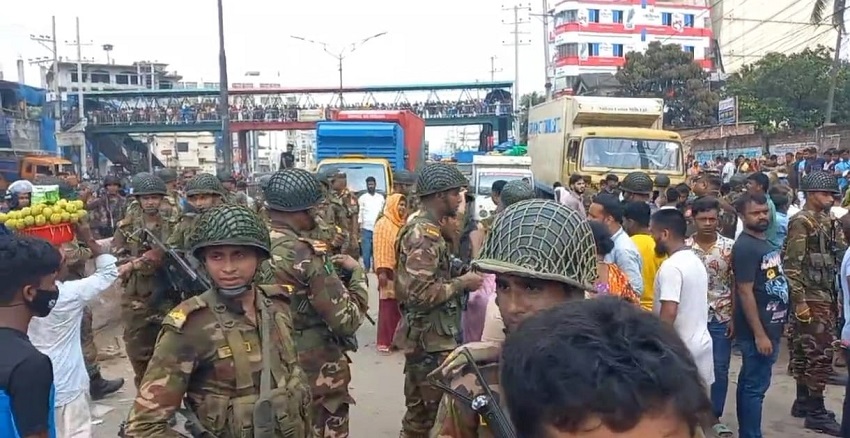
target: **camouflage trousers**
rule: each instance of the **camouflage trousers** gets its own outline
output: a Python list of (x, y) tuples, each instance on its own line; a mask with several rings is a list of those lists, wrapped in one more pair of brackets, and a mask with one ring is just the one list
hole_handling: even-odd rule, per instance
[(125, 287), (125, 292), (122, 298), (122, 322), (124, 327), (123, 338), (127, 355), (134, 372), (134, 382), (137, 390), (144, 374), (153, 352), (161, 327), (161, 323), (165, 316), (175, 304), (169, 301), (151, 305), (151, 293), (141, 291), (153, 291), (155, 279), (149, 276), (131, 276)]
[(420, 350), (416, 350), (405, 354), (404, 377), (404, 389), (406, 412), (402, 420), (402, 430), (401, 437), (408, 438), (426, 438), (434, 423), (443, 394), (441, 390), (431, 385), (427, 379), (427, 375), (438, 367), (447, 357), (449, 352), (428, 353)]
[(836, 316), (832, 303), (809, 301), (808, 304), (812, 318), (811, 322), (804, 323), (792, 317), (792, 326), (790, 358), (790, 369), (797, 383), (805, 385), (808, 389), (810, 395), (820, 397), (832, 372), (832, 368), (834, 349)]
[(311, 414), (313, 425), (313, 437), (322, 438), (349, 438), (349, 404), (341, 404), (335, 412), (331, 412), (323, 405), (314, 403), (311, 407)]
[(83, 314), (81, 326), (81, 342), (84, 359), (87, 371), (90, 378), (91, 378), (100, 372), (99, 366), (97, 361), (98, 351), (97, 347), (94, 341), (93, 322), (93, 318), (91, 310), (88, 306), (86, 306)]

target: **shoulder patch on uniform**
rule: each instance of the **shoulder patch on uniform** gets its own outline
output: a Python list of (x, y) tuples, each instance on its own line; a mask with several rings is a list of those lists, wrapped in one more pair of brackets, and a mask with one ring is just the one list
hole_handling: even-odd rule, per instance
[(179, 304), (169, 312), (163, 320), (162, 325), (170, 327), (179, 332), (181, 331), (190, 314), (200, 309), (208, 307), (207, 306), (206, 302), (198, 296), (189, 299)]
[(323, 255), (328, 252), (328, 248), (327, 244), (319, 240), (308, 239), (302, 238), (297, 239), (304, 243), (305, 243), (309, 246), (319, 255)]
[(271, 297), (283, 297), (289, 300), (293, 294), (294, 294), (295, 290), (294, 286), (287, 284), (267, 284), (265, 285), (259, 285), (257, 286), (266, 296)]
[(430, 236), (434, 238), (441, 238), (442, 236), (440, 228), (433, 224), (427, 223), (422, 225), (422, 229), (425, 234)]
[(122, 228), (131, 225), (132, 223), (133, 218), (131, 217), (126, 217), (124, 218), (118, 222), (117, 226), (118, 228)]

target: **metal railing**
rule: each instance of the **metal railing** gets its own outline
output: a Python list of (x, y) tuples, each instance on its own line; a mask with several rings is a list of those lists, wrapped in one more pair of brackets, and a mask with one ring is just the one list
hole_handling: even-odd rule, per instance
[[(93, 126), (114, 125), (153, 125), (157, 124), (174, 125), (185, 125), (215, 122), (220, 122), (220, 117), (215, 107), (164, 107), (134, 108), (122, 110), (94, 110), (87, 113), (88, 124)], [(341, 110), (411, 110), (424, 119), (466, 118), (496, 116), (509, 116), (511, 112), (511, 103), (495, 103), (473, 102), (452, 104), (388, 105), (374, 106), (370, 105), (358, 106), (347, 105)], [(331, 119), (336, 108), (311, 106), (307, 107), (288, 106), (282, 107), (257, 107), (249, 108), (231, 108), (230, 113), (231, 122), (299, 122), (299, 110), (323, 110), (325, 119)], [(63, 121), (63, 126), (73, 125), (79, 120), (76, 113), (69, 113)]]

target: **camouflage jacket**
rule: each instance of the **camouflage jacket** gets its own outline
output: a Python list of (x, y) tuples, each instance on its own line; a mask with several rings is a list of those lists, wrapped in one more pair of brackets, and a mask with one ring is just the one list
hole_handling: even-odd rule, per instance
[[(128, 213), (117, 226), (111, 243), (112, 251), (118, 258), (134, 258), (139, 257), (152, 248), (152, 243), (146, 241), (147, 237), (141, 230), (146, 227), (162, 242), (167, 242), (171, 232), (177, 222), (172, 210), (170, 215), (160, 214), (154, 218), (147, 218), (140, 210), (134, 211), (128, 209)], [(145, 275), (152, 275), (155, 268), (151, 263), (141, 269), (134, 271), (132, 275), (140, 274)]]
[(187, 247), (188, 243), (188, 238), (194, 229), (194, 225), (198, 216), (194, 213), (184, 213), (180, 218), (172, 230), (167, 241), (164, 242), (167, 247), (186, 251), (191, 249)]
[(272, 241), (271, 258), (268, 263), (269, 273), (275, 284), (290, 285), (295, 289), (292, 298), (293, 318), (295, 333), (294, 337), (302, 366), (309, 377), (314, 401), (325, 405), (332, 413), (342, 404), (352, 404), (353, 400), (348, 393), (348, 387), (351, 377), (348, 361), (345, 355), (346, 345), (342, 340), (353, 336), (364, 320), (368, 307), (368, 288), (364, 271), (359, 267), (351, 273), (351, 278), (345, 285), (338, 276), (330, 260), (327, 245), (323, 242), (304, 238), (287, 226), (272, 223), (271, 237)]
[[(185, 398), (187, 407), (195, 413), (204, 428), (213, 436), (225, 438), (253, 436), (253, 405), (260, 394), (260, 376), (264, 367), (271, 367), (272, 383), (270, 399), (278, 423), (274, 436), (308, 437), (312, 428), (308, 416), (311, 399), (306, 375), (300, 366), (292, 334), (293, 328), (289, 305), (290, 294), (286, 288), (278, 286), (258, 286), (257, 291), (257, 312), (253, 321), (246, 316), (237, 303), (226, 302), (213, 290), (184, 301), (168, 313), (130, 414), (126, 431), (129, 437), (183, 437), (169, 427), (168, 423)], [(264, 300), (271, 314), (271, 357), (263, 358), (262, 317), (259, 300)], [(291, 427), (292, 435), (285, 433)]]
[[(495, 438), (485, 419), (473, 411), (471, 407), (450, 394), (444, 394), (441, 400), (433, 427), (430, 434), (431, 438)], [(452, 380), (450, 387), (472, 399), (485, 393), (472, 370), (466, 369), (464, 373)], [(496, 400), (501, 406), (505, 406), (501, 398), (499, 380), (499, 363), (492, 363), (479, 367), (480, 371), (492, 392), (500, 400)]]
[(312, 240), (318, 240), (323, 242), (328, 246), (330, 255), (342, 254), (342, 249), (346, 242), (347, 236), (339, 226), (334, 226), (327, 223), (325, 221), (320, 215), (315, 216), (316, 226), (309, 232), (307, 237)]
[[(180, 205), (176, 196), (177, 195), (168, 195), (164, 197), (160, 207), (160, 214), (167, 217), (177, 216), (181, 210)], [(137, 199), (134, 198), (125, 205), (127, 205), (126, 209), (125, 216), (136, 215), (141, 214), (141, 205)]]
[[(735, 236), (738, 218), (736, 213), (731, 212), (721, 208), (719, 215), (718, 225), (720, 234), (728, 238), (734, 239)], [(733, 206), (737, 200), (744, 193), (740, 192), (734, 191), (722, 196), (722, 199)]]
[(127, 202), (125, 197), (119, 195), (111, 196), (106, 194), (88, 202), (86, 207), (90, 213), (90, 219), (92, 228), (105, 233), (113, 233), (117, 224), (123, 219), (126, 210)]
[(835, 276), (847, 246), (840, 226), (832, 221), (828, 213), (823, 212), (815, 213), (808, 210), (803, 210), (790, 218), (783, 254), (783, 268), (789, 284), (789, 289), (792, 306), (807, 301), (835, 302)]
[(451, 261), (449, 244), (443, 237), (440, 227), (427, 213), (416, 217), (403, 226), (399, 232), (396, 244), (397, 259), (395, 272), (394, 285), (402, 312), (402, 327), (395, 341), (398, 347), (405, 350), (422, 349), (428, 352), (450, 351), (457, 347), (460, 323), (460, 297), (463, 291), (459, 281), (450, 278), (450, 267)]
[(238, 191), (234, 192), (228, 191), (225, 195), (225, 202), (229, 204), (238, 205), (248, 206), (248, 200), (247, 195), (243, 192)]

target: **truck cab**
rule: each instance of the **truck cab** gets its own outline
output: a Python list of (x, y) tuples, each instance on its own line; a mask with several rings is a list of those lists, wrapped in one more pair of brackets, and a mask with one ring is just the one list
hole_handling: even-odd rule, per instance
[(366, 192), (366, 178), (372, 176), (376, 181), (376, 192), (383, 194), (385, 196), (392, 192), (392, 176), (390, 164), (388, 160), (377, 158), (371, 158), (356, 156), (344, 156), (339, 158), (327, 158), (320, 161), (317, 167), (317, 172), (330, 168), (334, 168), (346, 173), (347, 184), (350, 191), (358, 195)]
[(577, 96), (566, 96), (534, 106), (529, 112), (528, 153), (532, 160), (532, 167), (535, 177), (535, 187), (540, 196), (554, 196), (554, 182), (566, 183), (572, 173), (590, 177), (595, 186), (607, 175), (612, 173), (622, 179), (629, 173), (638, 170), (646, 172), (651, 176), (667, 175), (675, 185), (685, 180), (684, 157), (681, 138), (678, 133), (662, 129), (664, 106), (663, 99)]
[(531, 169), (531, 158), (526, 156), (477, 155), (473, 157), (471, 185), (468, 190), (474, 197), (473, 219), (480, 220), (491, 216), (495, 213), (496, 205), (492, 198), (491, 190), (493, 183), (499, 180), (511, 181), (516, 180), (525, 180), (529, 185), (533, 184), (534, 175)]
[(23, 179), (33, 182), (38, 182), (39, 179), (47, 177), (59, 177), (66, 178), (72, 186), (76, 185), (76, 178), (74, 175), (73, 163), (65, 159), (49, 155), (34, 154), (30, 153), (23, 154), (7, 153), (0, 156), (0, 190), (5, 191), (12, 182)]

